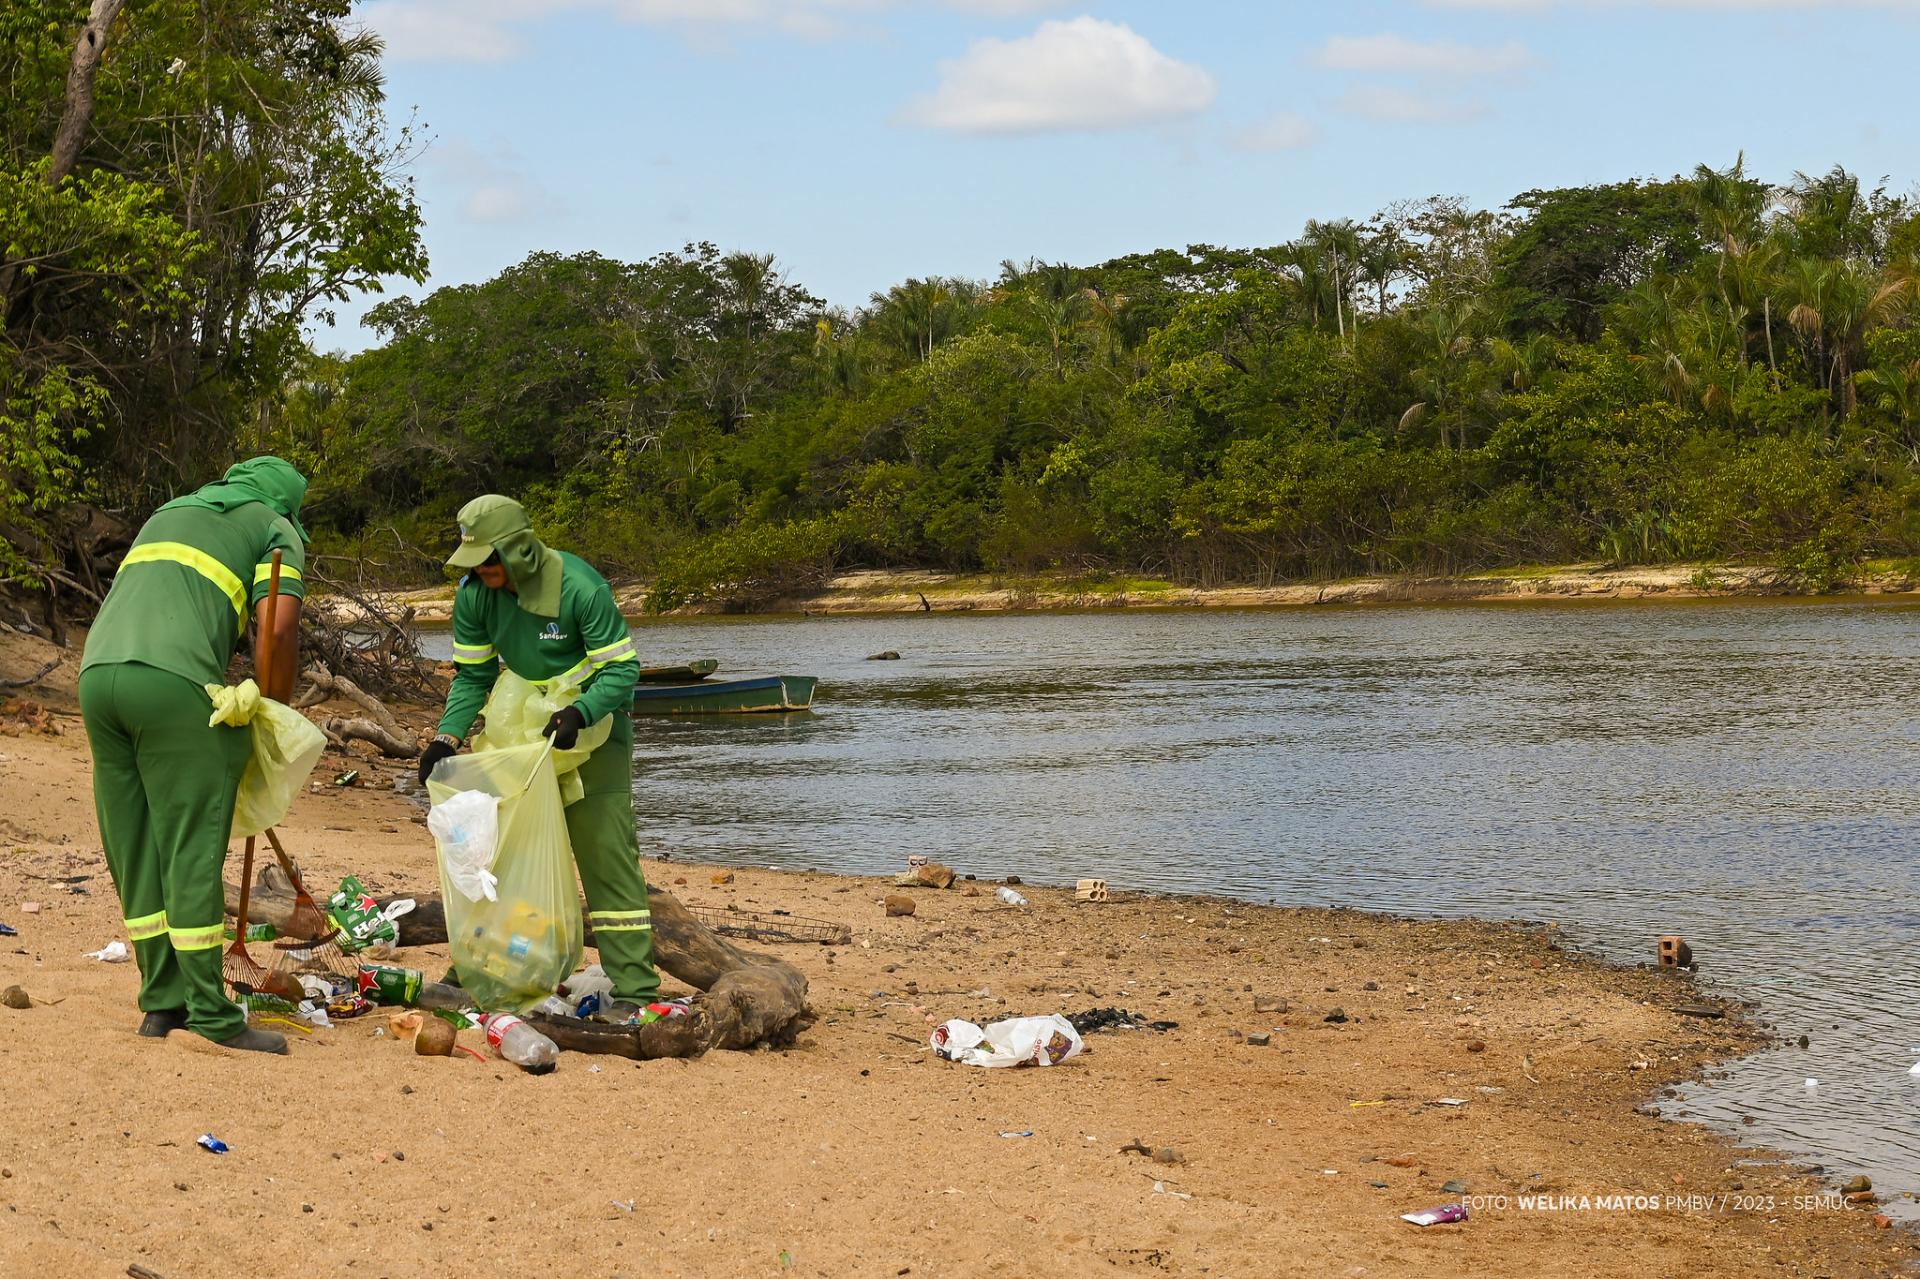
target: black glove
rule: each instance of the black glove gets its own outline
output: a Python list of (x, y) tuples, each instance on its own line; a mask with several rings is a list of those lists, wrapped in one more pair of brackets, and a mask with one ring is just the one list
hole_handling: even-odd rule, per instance
[(579, 732), (586, 726), (584, 714), (575, 707), (569, 706), (555, 713), (542, 730), (542, 735), (551, 738), (555, 748), (559, 750), (574, 749)]
[(426, 746), (420, 757), (418, 768), (418, 777), (423, 787), (436, 765), (442, 760), (452, 756), (457, 752), (457, 746), (444, 738), (438, 737)]

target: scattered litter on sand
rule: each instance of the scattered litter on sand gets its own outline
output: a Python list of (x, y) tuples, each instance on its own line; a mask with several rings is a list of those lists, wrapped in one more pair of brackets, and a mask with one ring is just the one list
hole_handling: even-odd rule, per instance
[(99, 951), (85, 953), (85, 957), (101, 962), (116, 963), (126, 962), (130, 957), (130, 952), (124, 942), (117, 940), (108, 943)]

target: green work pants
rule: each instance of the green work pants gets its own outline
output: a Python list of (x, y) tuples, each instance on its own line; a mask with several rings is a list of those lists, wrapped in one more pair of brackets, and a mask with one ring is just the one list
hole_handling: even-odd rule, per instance
[(80, 703), (93, 757), (93, 786), (100, 834), (141, 976), (138, 1006), (145, 1012), (185, 1010), (188, 1029), (219, 1042), (245, 1030), (245, 1012), (224, 994), (222, 972), (225, 912), (222, 873), (240, 780), (252, 750), (250, 729), (208, 726), (212, 703), (203, 688), (180, 676), (134, 662), (88, 667), (79, 681)]
[(586, 896), (588, 914), (604, 971), (612, 981), (614, 999), (644, 1003), (657, 997), (660, 980), (653, 961), (653, 936), (647, 886), (640, 866), (633, 803), (633, 727), (629, 712), (617, 711), (609, 739), (592, 753), (578, 771), (585, 795), (565, 809), (570, 842)]

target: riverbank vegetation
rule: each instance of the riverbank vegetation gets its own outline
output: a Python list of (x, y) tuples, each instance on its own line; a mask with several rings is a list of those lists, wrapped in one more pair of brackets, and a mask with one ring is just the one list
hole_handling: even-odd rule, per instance
[(538, 252), (491, 280), (386, 301), (369, 315), (381, 344), (351, 358), (306, 349), (300, 328), (332, 299), (426, 269), (404, 164), (412, 144), (381, 117), (377, 43), (349, 28), (346, 0), (316, 6), (245, 0), (232, 26), (201, 33), (185, 8), (155, 3), (113, 29), (116, 55), (99, 63), (85, 147), (63, 157), (76, 33), (53, 0), (32, 0), (0, 21), (9, 91), (0, 115), (5, 342), (0, 354), (0, 575), (19, 585), (96, 589), (88, 520), (102, 506), (131, 521), (241, 452), (279, 451), (315, 476), (309, 521), (324, 551), (358, 557), (391, 582), (434, 579), (460, 502), (487, 489), (521, 494), (546, 535), (617, 572), (654, 579), (653, 603), (751, 606), (851, 567), (1138, 574), (1194, 587), (1366, 574), (1467, 572), (1527, 563), (1769, 560), (1821, 587), (1866, 558), (1920, 554), (1920, 227), (1911, 198), (1838, 169), (1768, 181), (1735, 162), (1667, 179), (1524, 192), (1491, 211), (1445, 196), (1408, 200), (1364, 220), (1317, 221), (1273, 246), (1157, 249), (1095, 264), (1006, 262), (994, 279), (910, 278), (852, 308), (828, 306), (766, 256), (695, 244), (638, 262)]
[(0, 7), (0, 534), (0, 590), (29, 591), (89, 613), (131, 530), (159, 501), (214, 477), (252, 442), (307, 359), (305, 328), (329, 307), (394, 276), (423, 281), (427, 266), (407, 167), (417, 149), (410, 130), (390, 128), (383, 111), (380, 41), (351, 20), (350, 0), (226, 0), (216, 6), (172, 0), (9, 0)]
[(852, 565), (1003, 571), (1107, 568), (1201, 585), (1360, 573), (1455, 572), (1517, 563), (1772, 558), (1822, 585), (1863, 557), (1920, 551), (1920, 331), (1913, 328), (1920, 232), (1909, 201), (1838, 170), (1772, 185), (1735, 164), (1672, 179), (1524, 193), (1492, 212), (1445, 197), (1409, 202), (1362, 222), (1319, 222), (1274, 247), (1161, 249), (1091, 266), (1008, 262), (994, 280), (908, 279), (852, 311), (826, 307), (767, 258), (696, 245), (632, 265), (597, 256), (536, 254), (489, 282), (386, 303), (372, 315), (386, 343), (355, 358), (311, 361), (260, 437), (315, 467), (334, 537), (438, 548), (460, 499), (489, 487), (525, 493), (549, 537), (612, 565), (656, 576), (656, 607), (701, 600), (746, 606)]

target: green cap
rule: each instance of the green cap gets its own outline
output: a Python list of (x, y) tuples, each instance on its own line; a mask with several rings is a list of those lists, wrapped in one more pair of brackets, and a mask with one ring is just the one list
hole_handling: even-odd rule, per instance
[(492, 557), (501, 545), (532, 529), (524, 508), (511, 498), (489, 493), (474, 499), (461, 508), (458, 514), (460, 544), (446, 562), (448, 567), (466, 570), (476, 567)]

